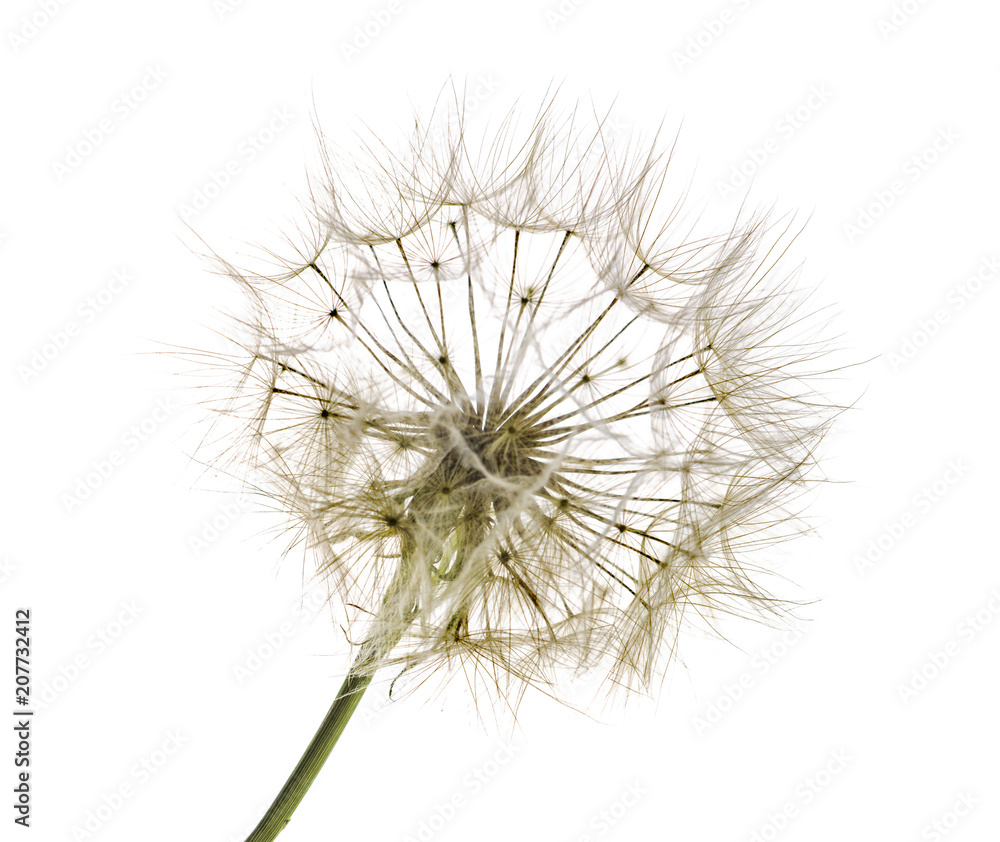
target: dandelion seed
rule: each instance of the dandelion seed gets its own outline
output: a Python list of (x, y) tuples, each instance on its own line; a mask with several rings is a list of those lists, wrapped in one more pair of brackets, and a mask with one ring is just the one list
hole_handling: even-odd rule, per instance
[(343, 687), (302, 761), (250, 840), (272, 840), (288, 821), (377, 669), (393, 666), (408, 677), (458, 669), (495, 681), (497, 692), (517, 696), (516, 685), (556, 686), (559, 670), (606, 668), (611, 685), (648, 688), (669, 662), (680, 621), (691, 613), (767, 610), (773, 604), (747, 566), (750, 553), (798, 530), (788, 506), (809, 477), (815, 449), (834, 413), (811, 389), (824, 346), (795, 336), (800, 317), (789, 279), (778, 266), (792, 230), (754, 216), (711, 238), (683, 228), (680, 204), (665, 206), (668, 155), (615, 147), (599, 125), (584, 132), (581, 113), (560, 121), (551, 99), (524, 132), (511, 114), (491, 141), (477, 145), (465, 134), (459, 110), (440, 107), (397, 149), (382, 144), (354, 163), (327, 154), (311, 242), (271, 276), (230, 271), (254, 303), (242, 347), (241, 378), (224, 412), (239, 423), (237, 458), (289, 515), (318, 561), (318, 575), (355, 614), (348, 632), (361, 646)]

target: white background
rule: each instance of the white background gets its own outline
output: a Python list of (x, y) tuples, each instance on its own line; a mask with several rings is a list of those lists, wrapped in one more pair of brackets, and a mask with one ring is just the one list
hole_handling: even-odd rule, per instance
[[(790, 633), (738, 622), (724, 628), (735, 645), (691, 634), (656, 703), (593, 713), (594, 721), (536, 696), (525, 700), (515, 732), (458, 696), (380, 706), (381, 690), (369, 698), (281, 839), (678, 840), (993, 839), (1000, 821), (997, 705), (1000, 646), (1000, 574), (996, 544), (996, 335), (998, 320), (998, 6), (984, 1), (803, 3), (789, 0), (473, 4), (456, 0), (399, 0), (398, 4), (184, 0), (167, 4), (13, 1), (0, 14), (3, 105), (0, 265), (2, 272), (4, 528), (0, 536), (1, 717), (13, 694), (13, 609), (31, 606), (35, 695), (32, 828), (9, 837), (49, 840), (242, 840), (282, 783), (320, 720), (347, 666), (327, 619), (299, 622), (301, 558), (280, 561), (281, 541), (224, 484), (190, 465), (190, 430), (202, 413), (167, 345), (197, 345), (234, 299), (226, 283), (206, 272), (182, 213), (229, 163), (240, 170), (189, 224), (223, 254), (269, 239), (294, 213), (314, 150), (313, 113), (333, 136), (362, 120), (405, 123), (410, 105), (430, 102), (449, 74), (468, 82), (472, 110), (499, 111), (561, 79), (567, 99), (592, 96), (627, 125), (681, 132), (678, 165), (694, 172), (691, 197), (736, 209), (746, 187), (723, 197), (735, 167), (754, 171), (751, 201), (812, 217), (795, 249), (806, 259), (804, 277), (840, 315), (837, 325), (859, 366), (845, 372), (844, 394), (862, 395), (827, 442), (829, 483), (814, 501), (819, 533), (783, 550), (780, 570), (810, 604)], [(12, 824), (13, 733), (5, 723), (0, 748), (4, 838)], [(66, 500), (102, 464), (108, 474), (79, 506)], [(247, 678), (236, 673), (254, 650), (271, 656)], [(457, 795), (461, 805), (446, 822), (439, 808)]]

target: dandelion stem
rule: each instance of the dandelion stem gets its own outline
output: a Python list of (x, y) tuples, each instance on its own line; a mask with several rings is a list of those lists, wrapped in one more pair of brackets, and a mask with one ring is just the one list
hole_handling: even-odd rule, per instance
[[(358, 661), (347, 675), (334, 701), (313, 738), (287, 781), (264, 816), (245, 842), (272, 842), (290, 821), (292, 815), (320, 771), (356, 709), (372, 678), (372, 672), (356, 672)], [(366, 656), (363, 651), (358, 660)]]
[(318, 775), (359, 704), (379, 665), (397, 644), (414, 617), (414, 609), (408, 593), (409, 564), (408, 553), (404, 552), (404, 558), (383, 600), (381, 614), (375, 621), (372, 633), (361, 646), (360, 651), (323, 720), (292, 773), (267, 811), (245, 842), (272, 842), (291, 820), (292, 815)]

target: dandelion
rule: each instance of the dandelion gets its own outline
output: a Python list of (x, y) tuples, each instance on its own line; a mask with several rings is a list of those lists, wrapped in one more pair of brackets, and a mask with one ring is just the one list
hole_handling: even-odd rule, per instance
[(440, 106), (396, 147), (377, 140), (359, 158), (326, 151), (321, 182), (312, 190), (312, 226), (303, 244), (273, 272), (257, 274), (226, 267), (252, 301), (234, 364), (238, 381), (222, 413), (238, 423), (233, 453), (285, 513), (317, 561), (317, 572), (349, 613), (346, 630), (358, 653), (337, 697), (297, 768), (249, 840), (271, 840), (283, 829), (328, 755), (376, 671), (390, 666), (410, 678), (440, 670), (484, 679), (512, 699), (526, 686), (555, 688), (561, 671), (604, 668), (609, 687), (649, 688), (664, 671), (684, 617), (776, 609), (749, 563), (758, 551), (802, 530), (791, 506), (811, 475), (815, 449), (834, 414), (813, 390), (824, 346), (804, 335), (802, 304), (780, 262), (793, 230), (757, 214), (709, 237), (697, 233), (667, 185), (668, 155), (609, 137), (601, 120), (577, 112), (560, 119), (550, 98), (524, 128), (513, 112), (487, 141), (474, 142), (459, 109)]

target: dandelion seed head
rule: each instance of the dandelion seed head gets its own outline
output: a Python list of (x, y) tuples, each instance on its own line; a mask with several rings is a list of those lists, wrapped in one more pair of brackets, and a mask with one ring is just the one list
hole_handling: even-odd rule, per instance
[(355, 614), (348, 623), (352, 641), (378, 628), (396, 643), (380, 662), (419, 676), (443, 667), (549, 687), (560, 670), (605, 667), (614, 686), (649, 687), (671, 658), (677, 632), (692, 614), (751, 613), (770, 601), (747, 564), (752, 553), (794, 533), (792, 502), (811, 474), (813, 454), (834, 413), (810, 385), (822, 372), (822, 344), (794, 336), (800, 315), (791, 282), (778, 263), (791, 231), (756, 215), (713, 237), (698, 234), (665, 181), (669, 157), (628, 144), (623, 150), (580, 110), (560, 118), (552, 99), (525, 125), (514, 111), (483, 141), (466, 132), (460, 109), (441, 104), (396, 146), (374, 140), (354, 158), (327, 149), (307, 242), (273, 274), (231, 273), (248, 294), (252, 313), (244, 322), (242, 374), (224, 411), (239, 424), (237, 457), (286, 513), (317, 562), (317, 574)]

